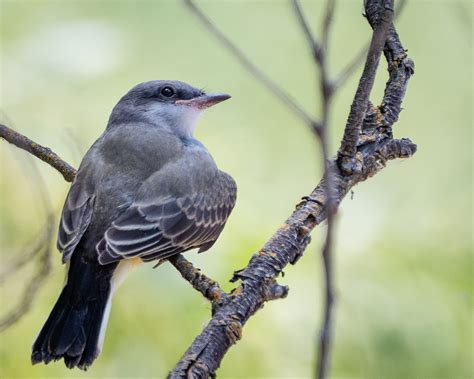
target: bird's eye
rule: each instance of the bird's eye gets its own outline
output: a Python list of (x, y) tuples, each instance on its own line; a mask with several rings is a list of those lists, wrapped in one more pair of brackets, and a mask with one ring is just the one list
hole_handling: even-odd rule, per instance
[(168, 86), (161, 88), (160, 94), (165, 97), (170, 98), (174, 96), (176, 92), (174, 88), (169, 86)]

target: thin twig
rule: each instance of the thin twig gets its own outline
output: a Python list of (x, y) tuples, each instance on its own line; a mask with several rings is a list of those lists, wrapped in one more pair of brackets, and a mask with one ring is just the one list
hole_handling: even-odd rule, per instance
[(76, 171), (74, 168), (64, 161), (55, 153), (48, 148), (38, 144), (27, 137), (13, 130), (2, 124), (0, 124), (0, 137), (19, 148), (25, 150), (51, 166), (61, 173), (66, 181), (71, 182), (75, 175)]
[(44, 232), (44, 242), (42, 246), (42, 254), (41, 254), (38, 262), (39, 268), (30, 280), (25, 288), (17, 306), (6, 315), (0, 319), (0, 332), (2, 332), (15, 323), (28, 312), (33, 302), (38, 291), (42, 286), (51, 271), (51, 246), (54, 233), (54, 215), (50, 214), (47, 218), (47, 225)]
[(322, 47), (320, 43), (314, 36), (310, 28), (300, 4), (300, 0), (292, 0), (292, 4), (299, 23), (302, 29), (303, 33), (306, 38), (308, 44), (313, 56), (316, 61), (320, 61), (321, 59)]
[(34, 244), (30, 246), (15, 254), (14, 258), (10, 262), (5, 265), (0, 274), (0, 285), (4, 284), (8, 278), (14, 274), (24, 266), (33, 260), (39, 252), (43, 250), (45, 244), (49, 243), (48, 238), (48, 234), (43, 231), (49, 227), (48, 221), (42, 229), (40, 233), (34, 238)]
[(180, 272), (183, 278), (191, 284), (193, 288), (200, 292), (205, 298), (212, 302), (220, 300), (228, 295), (222, 290), (217, 282), (209, 278), (200, 272), (200, 269), (194, 267), (192, 263), (185, 258), (180, 254), (179, 254), (168, 259), (171, 264)]
[[(359, 51), (354, 57), (341, 71), (332, 82), (334, 89), (337, 89), (344, 85), (347, 81), (357, 70), (363, 63), (370, 45), (370, 41), (368, 41)], [(404, 9), (406, 4), (406, 0), (399, 0), (396, 4), (394, 19), (395, 20), (400, 16)]]
[(321, 39), (321, 43), (324, 50), (327, 50), (329, 40), (329, 36), (332, 22), (334, 14), (336, 0), (327, 0), (324, 15), (325, 15), (323, 21), (322, 26)]
[(328, 43), (335, 7), (335, 0), (327, 0), (322, 24), (321, 37), (321, 43), (318, 42), (310, 30), (309, 26), (298, 0), (292, 0), (297, 19), (314, 57), (314, 61), (319, 70), (319, 86), (322, 94), (321, 99), (322, 116), (320, 127), (315, 130), (318, 136), (321, 147), (322, 160), (325, 173), (325, 186), (328, 210), (327, 215), (328, 225), (322, 252), (325, 297), (323, 319), (320, 329), (317, 352), (318, 356), (316, 370), (316, 376), (321, 379), (325, 378), (328, 371), (330, 356), (330, 347), (332, 339), (332, 314), (334, 299), (334, 286), (332, 262), (332, 243), (334, 232), (334, 222), (336, 210), (336, 205), (334, 201), (334, 182), (333, 173), (329, 163), (329, 114), (332, 97), (334, 93), (327, 67)]
[(212, 35), (216, 37), (219, 41), (253, 77), (262, 84), (273, 94), (279, 99), (298, 117), (308, 125), (318, 125), (320, 121), (315, 119), (305, 111), (301, 105), (290, 95), (285, 91), (262, 70), (257, 66), (223, 33), (201, 9), (191, 0), (184, 0), (184, 3), (202, 23)]

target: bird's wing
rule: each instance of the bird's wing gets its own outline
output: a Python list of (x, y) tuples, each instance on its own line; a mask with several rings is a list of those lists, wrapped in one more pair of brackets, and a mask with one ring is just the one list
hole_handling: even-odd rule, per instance
[(126, 258), (139, 257), (144, 261), (148, 261), (166, 258), (193, 248), (199, 247), (201, 252), (211, 247), (221, 232), (235, 204), (236, 198), (236, 186), (234, 180), (228, 175), (219, 171), (217, 177), (209, 186), (189, 192), (188, 194), (175, 197), (169, 195), (156, 198), (145, 192), (138, 196), (132, 205), (112, 223), (97, 246), (100, 264), (105, 264)]
[(87, 186), (81, 185), (81, 181), (75, 181), (71, 187), (64, 205), (60, 222), (57, 243), (58, 250), (63, 254), (62, 261), (67, 262), (70, 258), (75, 248), (81, 239), (91, 220), (92, 216), (94, 197), (92, 191), (87, 190)]

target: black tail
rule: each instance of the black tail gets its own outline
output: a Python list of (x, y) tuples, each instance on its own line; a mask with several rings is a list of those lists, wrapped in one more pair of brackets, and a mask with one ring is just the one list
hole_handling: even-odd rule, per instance
[(104, 334), (110, 309), (111, 278), (116, 265), (101, 266), (97, 263), (84, 262), (79, 254), (73, 254), (70, 264), (67, 282), (47, 320), (40, 332), (33, 345), (31, 358), (33, 364), (42, 362), (46, 364), (53, 360), (64, 358), (65, 365), (69, 368), (78, 367), (85, 371), (99, 355)]

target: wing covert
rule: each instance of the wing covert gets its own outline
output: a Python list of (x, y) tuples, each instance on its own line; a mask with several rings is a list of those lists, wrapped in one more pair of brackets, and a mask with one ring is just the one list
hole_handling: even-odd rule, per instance
[(206, 250), (211, 247), (223, 229), (236, 201), (236, 185), (232, 178), (226, 174), (220, 171), (220, 178), (204, 193), (193, 193), (175, 198), (170, 196), (158, 198), (153, 200), (138, 198), (133, 203), (122, 215), (117, 218), (107, 230), (97, 248), (100, 263), (105, 264), (126, 258), (139, 257), (144, 261), (167, 258), (173, 255), (195, 248), (200, 248), (200, 252)]

